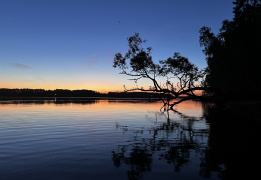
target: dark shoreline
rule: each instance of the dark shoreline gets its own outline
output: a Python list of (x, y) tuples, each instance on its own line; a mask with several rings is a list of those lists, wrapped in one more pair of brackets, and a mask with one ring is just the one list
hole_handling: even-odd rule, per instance
[(113, 99), (118, 100), (147, 100), (151, 99), (152, 100), (156, 100), (156, 98), (145, 98), (147, 97), (142, 98), (138, 98), (124, 97), (0, 97), (0, 100), (56, 100), (54, 99), (59, 100), (115, 100)]

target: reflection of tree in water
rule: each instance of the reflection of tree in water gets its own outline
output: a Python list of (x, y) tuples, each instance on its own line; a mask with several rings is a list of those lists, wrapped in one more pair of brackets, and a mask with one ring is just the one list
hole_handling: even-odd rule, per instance
[[(129, 179), (135, 179), (139, 177), (142, 177), (142, 173), (144, 172), (148, 172), (151, 170), (152, 158), (152, 152), (148, 149), (147, 145), (139, 144), (134, 144), (136, 145), (131, 144), (130, 146), (127, 145), (119, 146), (117, 152), (114, 151), (112, 152), (113, 156), (113, 160), (114, 164), (116, 167), (120, 167), (121, 163), (123, 163), (130, 166), (130, 170), (128, 172), (127, 170), (128, 178)], [(132, 148), (129, 152), (129, 156), (125, 154), (128, 153), (128, 148)]]
[(260, 118), (260, 112), (261, 104), (260, 102), (256, 104), (241, 105), (237, 104), (236, 105), (218, 106), (214, 104), (204, 104), (204, 115), (209, 122), (210, 130), (208, 145), (205, 152), (205, 157), (202, 165), (205, 169), (204, 173), (210, 173), (210, 171), (218, 171), (220, 174), (220, 178), (225, 179), (255, 179), (260, 176), (261, 150), (261, 136), (260, 127), (261, 123)]
[(159, 113), (156, 114), (156, 120), (151, 118), (147, 117), (147, 119), (154, 122), (155, 126), (146, 129), (144, 128), (140, 128), (131, 131), (129, 127), (117, 124), (116, 127), (122, 129), (124, 133), (129, 132), (134, 134), (127, 145), (119, 145), (117, 149), (112, 152), (112, 158), (115, 166), (119, 167), (124, 164), (130, 167), (127, 173), (129, 179), (136, 179), (141, 178), (143, 173), (151, 171), (151, 167), (154, 159), (162, 160), (169, 164), (173, 164), (175, 172), (179, 172), (183, 166), (189, 163), (191, 154), (191, 150), (193, 150), (203, 157), (205, 148), (207, 141), (208, 133), (209, 133), (207, 129), (193, 129), (193, 123), (201, 118), (188, 117), (176, 111), (174, 113), (179, 114), (183, 119), (182, 123), (174, 121), (169, 118), (169, 114)]
[(154, 118), (146, 117), (154, 126), (150, 128), (137, 128), (133, 130), (129, 127), (117, 124), (117, 128), (121, 128), (124, 133), (130, 133), (131, 137), (127, 145), (121, 145), (112, 152), (113, 161), (115, 166), (127, 165), (129, 167), (128, 174), (128, 179), (136, 179), (141, 178), (144, 173), (152, 171), (152, 164), (159, 161), (165, 162), (174, 166), (174, 172), (180, 172), (182, 168), (190, 163), (193, 157), (197, 156), (200, 159), (199, 176), (207, 178), (211, 177), (213, 171), (218, 173), (218, 177), (222, 179), (235, 179), (244, 178), (249, 179), (259, 176), (261, 157), (261, 134), (260, 127), (261, 123), (260, 118), (260, 111), (261, 103), (257, 104), (244, 106), (221, 106), (211, 103), (202, 103), (203, 107), (203, 116), (208, 124), (207, 128), (195, 128), (195, 122), (202, 118), (197, 118), (189, 117), (176, 111), (175, 114), (178, 114), (181, 120), (171, 120), (169, 114), (157, 113)]

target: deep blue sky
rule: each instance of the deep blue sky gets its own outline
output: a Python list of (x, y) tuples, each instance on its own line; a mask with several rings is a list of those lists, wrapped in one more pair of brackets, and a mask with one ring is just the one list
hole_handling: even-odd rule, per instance
[(119, 74), (119, 70), (112, 68), (113, 55), (118, 52), (125, 53), (128, 47), (126, 38), (138, 31), (143, 39), (147, 39), (147, 45), (153, 48), (152, 55), (155, 62), (172, 56), (174, 52), (179, 52), (200, 68), (206, 67), (205, 57), (199, 44), (199, 29), (203, 26), (211, 27), (213, 31), (217, 33), (224, 19), (232, 19), (233, 0), (0, 0), (0, 88), (35, 88), (54, 89), (58, 88), (71, 89), (91, 89), (101, 91), (122, 90), (122, 84), (128, 84), (127, 77)]

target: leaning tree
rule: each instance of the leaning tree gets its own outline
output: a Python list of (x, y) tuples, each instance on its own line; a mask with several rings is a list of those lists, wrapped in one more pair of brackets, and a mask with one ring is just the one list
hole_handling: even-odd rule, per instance
[[(128, 38), (127, 37), (129, 49), (124, 55), (121, 53), (117, 53), (114, 58), (113, 67), (121, 69), (120, 74), (124, 74), (128, 76), (133, 77), (129, 80), (133, 80), (137, 85), (135, 88), (127, 89), (125, 86), (125, 91), (134, 91), (136, 90), (150, 92), (155, 92), (159, 94), (164, 94), (166, 98), (162, 98), (164, 105), (168, 105), (170, 109), (173, 109), (174, 105), (186, 100), (197, 99), (201, 98), (202, 93), (198, 93), (203, 91), (207, 88), (204, 85), (205, 70), (200, 70), (185, 57), (181, 56), (179, 53), (175, 52), (173, 56), (165, 60), (160, 60), (158, 64), (154, 63), (151, 54), (152, 48), (150, 47), (145, 48), (142, 46), (147, 40), (142, 40), (138, 33), (135, 33), (135, 35)], [(139, 79), (147, 79), (152, 82), (152, 86), (145, 88), (138, 85)], [(170, 101), (176, 99), (179, 101)]]

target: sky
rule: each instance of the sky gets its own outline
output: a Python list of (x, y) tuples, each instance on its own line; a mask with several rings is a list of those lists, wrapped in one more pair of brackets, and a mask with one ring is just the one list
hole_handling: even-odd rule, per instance
[(44, 89), (87, 89), (101, 92), (116, 91), (123, 91), (123, 85), (132, 86), (127, 76), (119, 74), (120, 70), (112, 68), (114, 55), (119, 52), (124, 53), (128, 50), (127, 38), (138, 32), (142, 38), (147, 40), (146, 45), (153, 48), (152, 55), (154, 62), (172, 57), (175, 51), (180, 53), (201, 69), (207, 66), (204, 55), (199, 43), (199, 29), (204, 26), (210, 27), (214, 33), (218, 33), (224, 19), (233, 19), (233, 0), (0, 0), (0, 88), (21, 88)]

